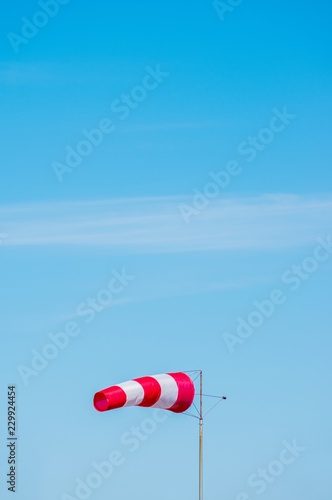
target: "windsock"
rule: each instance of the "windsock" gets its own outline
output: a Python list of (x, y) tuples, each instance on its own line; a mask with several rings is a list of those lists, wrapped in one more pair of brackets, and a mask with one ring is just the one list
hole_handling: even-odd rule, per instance
[(142, 377), (135, 379), (101, 390), (95, 394), (93, 402), (95, 409), (101, 412), (129, 406), (139, 406), (165, 409), (177, 413), (185, 412), (193, 402), (195, 394), (195, 388), (194, 383), (190, 377), (186, 374), (181, 372)]

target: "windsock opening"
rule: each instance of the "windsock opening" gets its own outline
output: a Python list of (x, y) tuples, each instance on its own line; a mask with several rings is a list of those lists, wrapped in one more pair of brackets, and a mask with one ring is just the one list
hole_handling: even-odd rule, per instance
[(101, 412), (114, 409), (123, 407), (126, 403), (127, 399), (127, 396), (125, 392), (121, 387), (117, 386), (113, 386), (99, 391), (95, 394), (93, 402), (95, 409)]
[(101, 392), (99, 392), (95, 394), (93, 402), (95, 409), (101, 412), (106, 411), (108, 408), (108, 400), (106, 396)]

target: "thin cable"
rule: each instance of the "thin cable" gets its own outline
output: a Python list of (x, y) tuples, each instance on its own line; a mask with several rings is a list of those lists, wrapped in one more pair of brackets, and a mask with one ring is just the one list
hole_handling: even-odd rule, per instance
[(222, 398), (214, 405), (213, 406), (209, 411), (208, 409), (208, 411), (203, 417), (205, 418), (207, 414), (211, 412), (218, 404), (221, 404), (219, 403), (223, 400)]
[(217, 398), (222, 398), (222, 396), (211, 395), (205, 394), (201, 394), (206, 397)]
[(193, 406), (194, 406), (196, 410), (198, 415), (200, 415), (200, 413), (195, 403), (196, 402), (193, 402)]
[(199, 417), (195, 415), (188, 412), (183, 412), (182, 415), (188, 416), (194, 418), (199, 419)]

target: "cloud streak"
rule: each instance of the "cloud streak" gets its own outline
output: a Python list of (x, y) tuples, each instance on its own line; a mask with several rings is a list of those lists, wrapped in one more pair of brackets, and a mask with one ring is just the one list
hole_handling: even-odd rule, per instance
[(187, 197), (159, 197), (67, 202), (42, 203), (26, 205), (13, 205), (0, 208), (1, 231), (9, 235), (2, 246), (79, 246), (106, 247), (116, 252), (137, 253), (161, 253), (182, 252), (283, 249), (308, 245), (316, 236), (331, 233), (332, 196), (303, 197), (284, 194), (278, 194), (247, 198), (230, 198), (217, 201), (201, 214), (189, 225), (185, 224), (177, 208), (179, 203), (188, 201)]

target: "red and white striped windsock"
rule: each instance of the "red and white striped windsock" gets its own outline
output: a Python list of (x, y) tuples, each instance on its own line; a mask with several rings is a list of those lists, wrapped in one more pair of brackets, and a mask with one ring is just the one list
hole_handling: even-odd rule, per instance
[(100, 391), (95, 394), (93, 403), (96, 410), (101, 412), (118, 408), (129, 406), (139, 406), (165, 409), (177, 413), (181, 413), (187, 410), (191, 405), (194, 399), (195, 393), (195, 387), (193, 382), (187, 374), (181, 372), (142, 377), (107, 388)]

